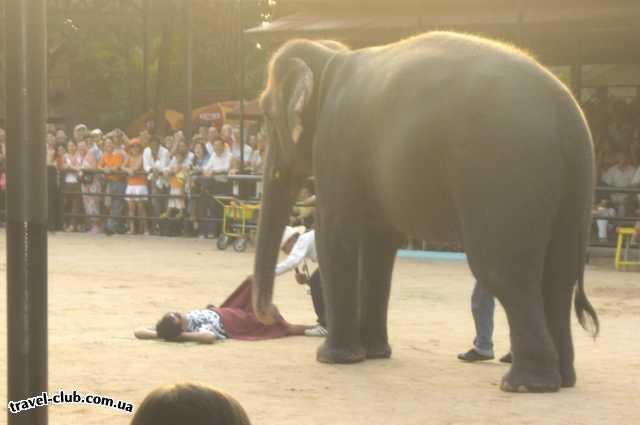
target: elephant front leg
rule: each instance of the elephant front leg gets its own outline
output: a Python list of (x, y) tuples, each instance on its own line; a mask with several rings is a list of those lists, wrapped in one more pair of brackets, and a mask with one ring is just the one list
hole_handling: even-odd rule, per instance
[(325, 363), (353, 363), (361, 361), (367, 357), (360, 335), (360, 294), (358, 282), (358, 244), (356, 239), (336, 230), (317, 232), (316, 240), (320, 265), (328, 331), (328, 335), (323, 345), (318, 349), (317, 356), (318, 361)]
[(389, 231), (384, 231), (381, 225), (368, 226), (364, 233), (360, 250), (360, 267), (362, 307), (361, 337), (366, 350), (367, 358), (373, 359), (390, 358), (392, 351), (388, 342), (387, 323), (387, 317), (392, 273), (397, 249), (401, 242), (401, 236)]

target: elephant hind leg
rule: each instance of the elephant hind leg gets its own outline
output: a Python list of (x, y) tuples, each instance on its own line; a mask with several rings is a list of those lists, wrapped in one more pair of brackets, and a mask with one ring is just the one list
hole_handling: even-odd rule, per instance
[(391, 354), (391, 348), (388, 342), (387, 323), (387, 317), (392, 273), (397, 249), (401, 244), (402, 236), (391, 230), (385, 230), (385, 226), (379, 225), (370, 225), (365, 227), (360, 250), (360, 280), (362, 305), (361, 328), (361, 337), (367, 353), (367, 358), (374, 359), (389, 358)]
[(554, 392), (559, 389), (561, 381), (558, 371), (558, 355), (551, 335), (547, 327), (541, 283), (541, 275), (537, 279), (525, 280), (527, 275), (519, 274), (499, 290), (496, 295), (503, 305), (506, 312), (510, 328), (511, 349), (513, 356), (513, 361), (510, 371), (503, 377), (501, 389), (510, 392)]

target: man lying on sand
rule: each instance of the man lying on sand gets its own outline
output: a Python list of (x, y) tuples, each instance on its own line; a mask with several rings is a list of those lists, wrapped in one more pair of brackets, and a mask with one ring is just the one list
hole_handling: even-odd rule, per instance
[(210, 344), (218, 340), (229, 338), (245, 340), (263, 340), (295, 335), (304, 335), (305, 331), (314, 326), (297, 325), (289, 324), (278, 312), (276, 322), (272, 325), (265, 325), (258, 321), (253, 312), (251, 304), (251, 278), (247, 278), (219, 308), (209, 304), (205, 309), (194, 310), (186, 314), (175, 312), (166, 313), (156, 325), (155, 329), (142, 327), (135, 330), (134, 334), (137, 339), (163, 339), (167, 341), (185, 342), (189, 341)]

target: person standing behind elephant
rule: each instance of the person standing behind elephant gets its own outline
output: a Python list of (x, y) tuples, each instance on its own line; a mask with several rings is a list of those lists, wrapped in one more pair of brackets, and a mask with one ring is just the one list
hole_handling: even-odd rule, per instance
[[(476, 335), (473, 342), (473, 347), (465, 353), (458, 354), (458, 359), (467, 362), (472, 362), (490, 360), (494, 358), (493, 341), (492, 339), (494, 326), (495, 298), (476, 281), (472, 294), (471, 301), (471, 308), (476, 331)], [(511, 363), (511, 353), (508, 353), (500, 358), (500, 362), (507, 363)]]
[(110, 197), (110, 212), (111, 218), (108, 219), (105, 229), (107, 235), (115, 233), (124, 233), (125, 231), (123, 218), (119, 218), (124, 215), (124, 209), (125, 203), (123, 195), (125, 194), (126, 186), (126, 179), (122, 172), (121, 168), (124, 163), (124, 158), (120, 150), (116, 151), (113, 140), (108, 137), (105, 141), (103, 155), (98, 166), (106, 175), (106, 193), (115, 196)]
[[(304, 226), (296, 227), (287, 226), (284, 231), (280, 246), (282, 251), (288, 255), (285, 260), (277, 264), (275, 274), (279, 276), (291, 270), (295, 270), (296, 281), (301, 284), (308, 284), (310, 288), (313, 304), (317, 317), (317, 325), (314, 327), (305, 331), (305, 335), (322, 337), (327, 336), (325, 309), (322, 291), (321, 278), (318, 267), (309, 278), (306, 261), (307, 259), (317, 264), (317, 253), (315, 243), (315, 231), (305, 232)], [(298, 269), (299, 265), (304, 269), (301, 273)]]
[[(625, 153), (619, 152), (616, 155), (616, 164), (609, 168), (602, 177), (602, 180), (606, 185), (619, 188), (627, 188), (631, 186), (635, 171), (635, 169), (631, 164), (628, 157)], [(627, 196), (625, 193), (612, 193), (610, 197), (616, 209), (618, 216), (622, 217), (626, 216), (626, 212), (625, 203)]]

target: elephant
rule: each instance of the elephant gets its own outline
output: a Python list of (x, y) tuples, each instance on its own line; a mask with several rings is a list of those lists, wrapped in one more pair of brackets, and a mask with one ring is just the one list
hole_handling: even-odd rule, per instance
[(571, 326), (572, 299), (580, 325), (595, 337), (599, 330), (599, 319), (584, 290), (584, 269), (594, 189), (594, 155), (591, 135), (582, 111), (565, 85), (530, 55), (510, 45), (480, 37), (449, 32), (429, 32), (391, 44), (354, 50), (334, 41), (289, 40), (274, 53), (268, 65), (268, 79), (260, 100), (269, 135), (262, 202), (255, 258), (253, 304), (257, 317), (266, 324), (273, 320), (274, 271), (280, 239), (296, 195), (306, 178), (316, 178), (316, 244), (323, 285), (329, 335), (317, 351), (317, 361), (328, 363), (349, 363), (391, 357), (386, 325), (392, 273), (397, 252), (407, 235), (425, 240), (440, 240), (451, 225), (459, 231), (471, 272), (479, 284), (499, 300), (507, 313), (513, 362), (500, 387), (509, 392), (554, 392), (576, 384)]

